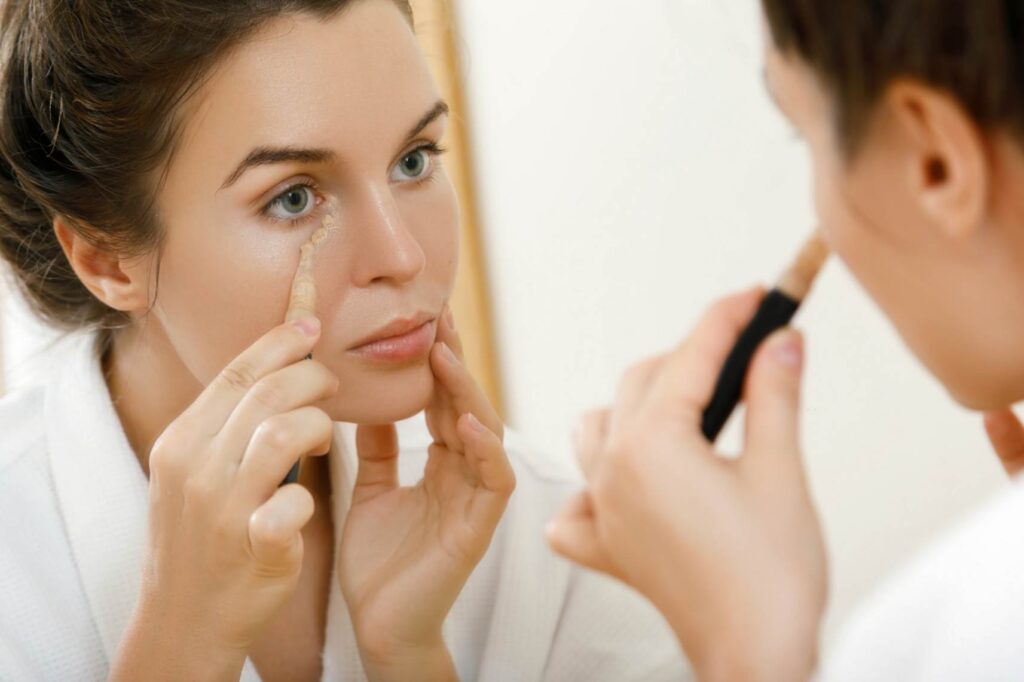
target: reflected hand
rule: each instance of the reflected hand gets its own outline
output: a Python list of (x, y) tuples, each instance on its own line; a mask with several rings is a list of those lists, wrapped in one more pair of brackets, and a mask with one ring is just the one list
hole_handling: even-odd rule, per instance
[(555, 551), (585, 566), (620, 578), (649, 598), (666, 615), (702, 680), (807, 679), (815, 663), (818, 632), (827, 593), (826, 560), (822, 535), (805, 480), (798, 441), (799, 388), (803, 353), (800, 335), (788, 329), (775, 335), (757, 352), (746, 385), (746, 437), (742, 456), (733, 462), (718, 456), (701, 432), (701, 418), (727, 354), (758, 305), (762, 292), (754, 291), (722, 301), (704, 317), (692, 335), (676, 351), (637, 366), (623, 379), (613, 407), (587, 416), (577, 439), (578, 456), (588, 487), (555, 518), (547, 533)]
[(443, 621), (471, 573), (487, 549), (515, 485), (515, 477), (503, 447), (503, 424), (461, 361), (461, 345), (448, 314), (443, 316), (430, 360), (435, 377), (435, 393), (425, 415), (433, 440), (422, 480), (413, 487), (398, 486), (398, 444), (395, 426), (360, 426), (357, 435), (359, 470), (339, 552), (339, 572), (342, 591), (349, 607), (365, 667), (372, 679), (453, 679), (454, 671), (440, 632)]

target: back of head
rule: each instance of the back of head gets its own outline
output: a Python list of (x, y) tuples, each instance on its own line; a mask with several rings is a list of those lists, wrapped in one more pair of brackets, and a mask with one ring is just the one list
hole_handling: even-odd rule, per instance
[(853, 0), (838, 2), (827, 0), (761, 0), (774, 44), (783, 52), (797, 56), (812, 67), (832, 97), (835, 107), (835, 123), (848, 153), (854, 151), (873, 108), (889, 84), (900, 78), (914, 79), (952, 94), (983, 129), (1008, 129), (1024, 135), (1024, 0)]

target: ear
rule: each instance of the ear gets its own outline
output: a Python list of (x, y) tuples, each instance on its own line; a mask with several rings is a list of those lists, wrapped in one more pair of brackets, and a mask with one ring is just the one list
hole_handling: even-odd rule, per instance
[(117, 310), (128, 312), (145, 310), (148, 306), (148, 294), (149, 268), (136, 259), (130, 262), (122, 259), (110, 251), (89, 241), (62, 216), (57, 216), (53, 222), (53, 228), (64, 253), (77, 276), (93, 295), (108, 306)]
[(984, 137), (976, 124), (955, 99), (936, 89), (913, 82), (898, 82), (889, 88), (884, 101), (910, 150), (910, 185), (924, 214), (947, 234), (955, 238), (965, 238), (981, 228), (986, 214), (990, 177)]

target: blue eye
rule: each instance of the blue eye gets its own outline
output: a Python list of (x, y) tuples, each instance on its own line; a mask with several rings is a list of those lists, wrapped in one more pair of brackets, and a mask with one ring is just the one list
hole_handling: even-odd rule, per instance
[(402, 182), (419, 180), (429, 175), (433, 162), (431, 151), (424, 146), (407, 154), (397, 163), (392, 172), (391, 177), (393, 181)]
[(305, 217), (316, 204), (316, 198), (312, 188), (306, 185), (299, 184), (290, 187), (276, 197), (267, 205), (265, 212), (271, 218), (279, 220), (293, 220)]

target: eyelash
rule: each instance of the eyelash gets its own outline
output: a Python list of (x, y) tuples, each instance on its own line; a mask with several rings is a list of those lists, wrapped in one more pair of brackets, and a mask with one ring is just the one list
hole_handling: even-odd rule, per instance
[[(286, 194), (299, 188), (307, 188), (315, 194), (318, 194), (319, 185), (311, 180), (304, 180), (288, 186), (272, 198), (260, 211), (260, 215), (271, 222), (280, 223), (286, 223), (293, 227), (297, 227), (315, 218), (318, 213), (315, 209), (305, 216), (295, 219), (282, 219), (271, 217), (270, 212), (272, 207)], [(411, 154), (421, 151), (425, 152), (434, 160), (446, 153), (448, 149), (433, 142), (426, 142), (407, 151), (401, 155), (400, 160)], [(428, 174), (419, 179), (403, 183), (407, 185), (418, 186), (433, 179), (436, 171), (436, 164), (432, 164)], [(324, 201), (317, 196), (317, 208)]]

